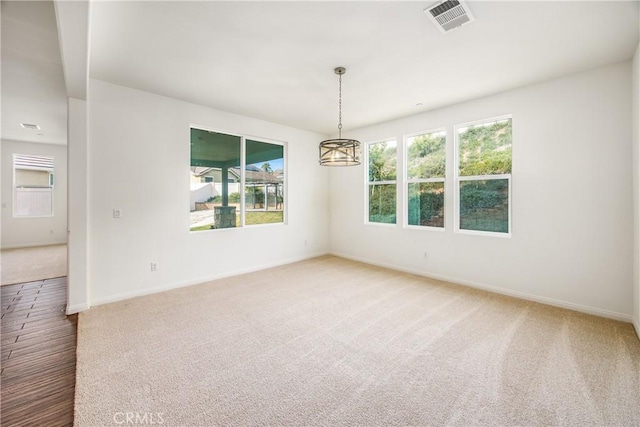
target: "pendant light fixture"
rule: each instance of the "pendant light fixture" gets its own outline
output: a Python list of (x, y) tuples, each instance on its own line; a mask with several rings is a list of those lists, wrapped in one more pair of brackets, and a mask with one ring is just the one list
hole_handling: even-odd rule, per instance
[(339, 75), (339, 108), (338, 139), (331, 139), (322, 141), (319, 145), (319, 163), (323, 166), (351, 166), (360, 164), (360, 142), (353, 139), (343, 139), (341, 135), (342, 125), (342, 76), (347, 70), (343, 67), (338, 67), (334, 69), (335, 74)]

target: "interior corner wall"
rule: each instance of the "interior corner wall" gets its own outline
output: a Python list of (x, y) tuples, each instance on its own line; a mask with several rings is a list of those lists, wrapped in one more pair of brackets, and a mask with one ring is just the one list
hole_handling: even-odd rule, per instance
[[(173, 99), (92, 79), (89, 83), (89, 188), (89, 292), (91, 305), (104, 303), (303, 259), (326, 253), (329, 247), (328, 171), (317, 164), (317, 144), (324, 136), (180, 101)], [(251, 226), (240, 228), (194, 232), (189, 232), (189, 205), (190, 125), (198, 125), (210, 129), (286, 142), (287, 224)], [(121, 209), (121, 218), (113, 219), (113, 208)], [(150, 262), (158, 263), (159, 271), (150, 271)]]
[[(443, 127), (447, 129), (446, 231), (441, 231), (365, 224), (365, 203), (366, 179), (364, 166), (331, 170), (331, 251), (338, 255), (538, 301), (631, 322), (633, 310), (633, 264), (631, 254), (633, 250), (632, 165), (631, 81), (632, 67), (628, 61), (404, 118), (345, 133), (345, 137), (359, 139), (362, 143), (395, 136), (400, 144), (404, 135)], [(513, 115), (512, 238), (453, 233), (453, 125), (499, 116)], [(398, 191), (398, 206), (404, 204), (402, 191)]]
[(633, 59), (632, 86), (633, 99), (632, 104), (633, 140), (633, 169), (634, 231), (633, 235), (634, 239), (634, 250), (633, 254), (634, 274), (633, 278), (634, 296), (634, 325), (637, 333), (640, 339), (640, 43), (637, 48)]
[[(66, 244), (67, 236), (67, 147), (63, 145), (47, 144), (3, 139), (1, 143), (2, 165), (2, 205), (1, 245), (2, 249), (59, 244)], [(50, 217), (13, 217), (13, 154), (23, 154), (49, 156), (54, 158), (54, 182), (53, 209), (54, 215)]]

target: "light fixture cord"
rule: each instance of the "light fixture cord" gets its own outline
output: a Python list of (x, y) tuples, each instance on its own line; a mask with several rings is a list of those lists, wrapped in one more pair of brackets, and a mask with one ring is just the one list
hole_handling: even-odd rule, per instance
[(342, 84), (342, 74), (340, 74), (339, 77), (339, 122), (338, 126), (339, 132), (339, 139), (343, 139), (341, 138), (342, 122), (342, 110), (341, 112), (342, 106), (342, 100), (341, 102), (342, 90), (341, 88)]

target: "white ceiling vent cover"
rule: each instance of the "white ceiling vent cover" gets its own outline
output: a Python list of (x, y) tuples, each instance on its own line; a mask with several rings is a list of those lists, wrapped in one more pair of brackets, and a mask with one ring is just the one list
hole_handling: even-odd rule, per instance
[(442, 33), (446, 33), (452, 30), (469, 23), (475, 20), (468, 7), (463, 1), (455, 0), (447, 0), (433, 5), (424, 10), (424, 12), (427, 16), (438, 28)]

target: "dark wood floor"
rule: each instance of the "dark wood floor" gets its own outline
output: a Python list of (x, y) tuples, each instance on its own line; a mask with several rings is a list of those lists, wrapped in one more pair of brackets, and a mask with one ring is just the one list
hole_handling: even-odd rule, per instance
[(70, 426), (73, 422), (73, 411), (75, 382), (77, 315), (65, 316), (66, 294), (66, 277), (20, 284), (3, 286), (0, 289), (2, 309), (1, 359), (0, 366), (1, 396), (0, 423), (3, 427), (16, 426)]

